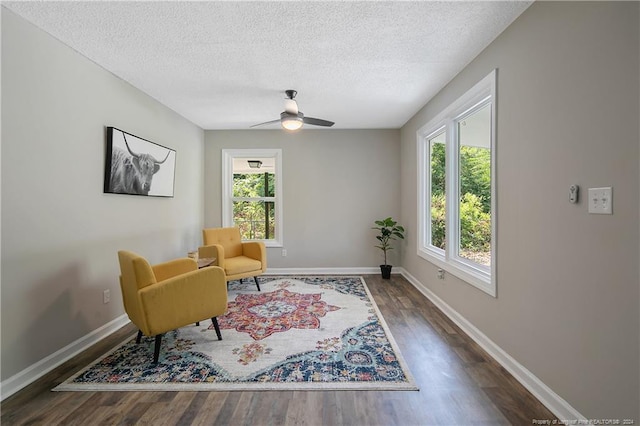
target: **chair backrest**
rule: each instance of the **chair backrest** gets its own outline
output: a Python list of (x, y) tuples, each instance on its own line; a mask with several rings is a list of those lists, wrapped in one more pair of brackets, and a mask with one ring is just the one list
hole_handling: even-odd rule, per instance
[(205, 246), (209, 245), (218, 244), (223, 246), (225, 255), (225, 258), (229, 258), (239, 256), (243, 254), (242, 243), (239, 227), (229, 227), (227, 228), (209, 228), (203, 230), (203, 240)]
[(120, 282), (122, 294), (125, 310), (132, 322), (142, 330), (147, 329), (145, 316), (139, 303), (138, 292), (140, 289), (152, 284), (156, 283), (155, 276), (151, 267), (147, 260), (132, 252), (122, 250), (117, 252), (121, 271)]

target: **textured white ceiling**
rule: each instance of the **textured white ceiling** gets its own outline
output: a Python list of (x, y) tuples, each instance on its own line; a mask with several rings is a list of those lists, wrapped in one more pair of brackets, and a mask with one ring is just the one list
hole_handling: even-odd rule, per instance
[(299, 109), (308, 116), (336, 121), (334, 128), (399, 128), (530, 5), (531, 1), (413, 2), (263, 2), (193, 2), (58, 1), (54, 2), (6, 2), (2, 4), (116, 75), (155, 98), (204, 129), (245, 129), (254, 124), (278, 118), (284, 107), (284, 89), (296, 89)]

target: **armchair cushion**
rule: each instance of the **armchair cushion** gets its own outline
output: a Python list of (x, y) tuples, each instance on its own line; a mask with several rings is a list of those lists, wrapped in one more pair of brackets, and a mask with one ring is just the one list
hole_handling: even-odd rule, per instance
[(223, 247), (226, 258), (235, 257), (243, 254), (243, 245), (240, 234), (239, 229), (234, 227), (228, 228), (212, 228), (203, 230), (203, 240), (205, 246), (217, 244)]
[(254, 272), (262, 273), (262, 263), (258, 260), (253, 259), (245, 256), (236, 256), (238, 257), (229, 258), (225, 260), (225, 273), (231, 276)]

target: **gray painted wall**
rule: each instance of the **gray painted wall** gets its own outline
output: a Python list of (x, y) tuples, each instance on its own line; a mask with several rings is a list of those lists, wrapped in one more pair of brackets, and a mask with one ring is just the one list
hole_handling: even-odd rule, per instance
[[(444, 281), (436, 279), (436, 267), (416, 255), (415, 231), (410, 234), (402, 266), (589, 419), (640, 419), (639, 366), (639, 179), (639, 3), (577, 2), (536, 2), (401, 129), (402, 219), (409, 229), (416, 230), (416, 130), (493, 69), (498, 67), (498, 271), (498, 298), (492, 298), (448, 274)], [(614, 214), (610, 216), (588, 215), (586, 201), (587, 187), (613, 186)], [(581, 185), (582, 201), (576, 205), (568, 203), (568, 187), (573, 183)]]
[[(7, 10), (2, 8), (2, 164), (1, 339), (2, 380), (10, 377), (123, 314), (118, 278), (117, 249), (128, 249), (138, 252), (154, 263), (185, 255), (187, 250), (199, 242), (203, 218), (203, 131), (170, 110)], [(174, 199), (102, 194), (105, 150), (105, 126), (114, 126), (176, 150), (177, 158)], [(110, 304), (102, 304), (103, 289), (111, 289)]]
[(284, 206), (284, 246), (287, 250), (287, 257), (282, 257), (282, 248), (268, 248), (268, 267), (275, 268), (375, 267), (382, 263), (380, 252), (376, 247), (375, 231), (370, 229), (374, 220), (389, 216), (400, 217), (400, 163), (399, 130), (321, 130), (306, 128), (296, 133), (287, 133), (280, 130), (205, 131), (205, 227), (220, 226), (222, 222), (221, 199), (221, 149), (270, 148), (282, 149)]

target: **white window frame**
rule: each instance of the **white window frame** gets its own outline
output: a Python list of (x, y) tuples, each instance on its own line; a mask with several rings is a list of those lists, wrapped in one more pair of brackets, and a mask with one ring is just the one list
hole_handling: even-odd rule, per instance
[[(497, 296), (496, 268), (497, 262), (497, 197), (496, 184), (497, 180), (496, 165), (497, 152), (496, 147), (496, 91), (497, 69), (493, 71), (474, 86), (463, 95), (417, 131), (418, 193), (418, 220), (417, 255), (494, 297)], [(458, 256), (459, 228), (459, 188), (458, 165), (459, 151), (457, 129), (457, 123), (486, 105), (491, 104), (491, 267), (487, 267)], [(444, 250), (431, 245), (431, 176), (429, 140), (444, 130), (446, 131), (446, 175), (445, 179), (446, 205), (446, 218), (445, 222), (447, 243)]]
[[(432, 257), (442, 261), (446, 261), (446, 255), (445, 250), (431, 244), (432, 236), (432, 231), (431, 204), (430, 206), (432, 184), (431, 179), (431, 153), (430, 140), (444, 132), (446, 141), (448, 141), (449, 133), (444, 121), (436, 125), (428, 134), (423, 137), (423, 143), (418, 142), (418, 159), (423, 158), (423, 168), (426, 164), (425, 178), (418, 183), (423, 185), (418, 194), (419, 205), (424, 207), (422, 214), (417, 217), (422, 218), (424, 214), (425, 223), (419, 223), (419, 235), (422, 236), (419, 242), (419, 247), (422, 246), (422, 249)], [(448, 194), (448, 180), (445, 176), (445, 193)], [(445, 143), (446, 159), (450, 158), (447, 149), (448, 143)], [(445, 220), (445, 226), (448, 230), (448, 220)], [(448, 195), (445, 199), (448, 206)], [(444, 170), (449, 170), (447, 165)]]
[(283, 180), (282, 169), (282, 149), (222, 149), (222, 223), (224, 227), (229, 227), (233, 226), (233, 162), (234, 158), (243, 158), (247, 159), (260, 158), (275, 158), (275, 197), (263, 197), (258, 200), (262, 200), (268, 198), (268, 201), (274, 201), (275, 209), (275, 232), (274, 239), (270, 239), (258, 240), (264, 242), (266, 247), (283, 247), (283, 197), (282, 184)]

